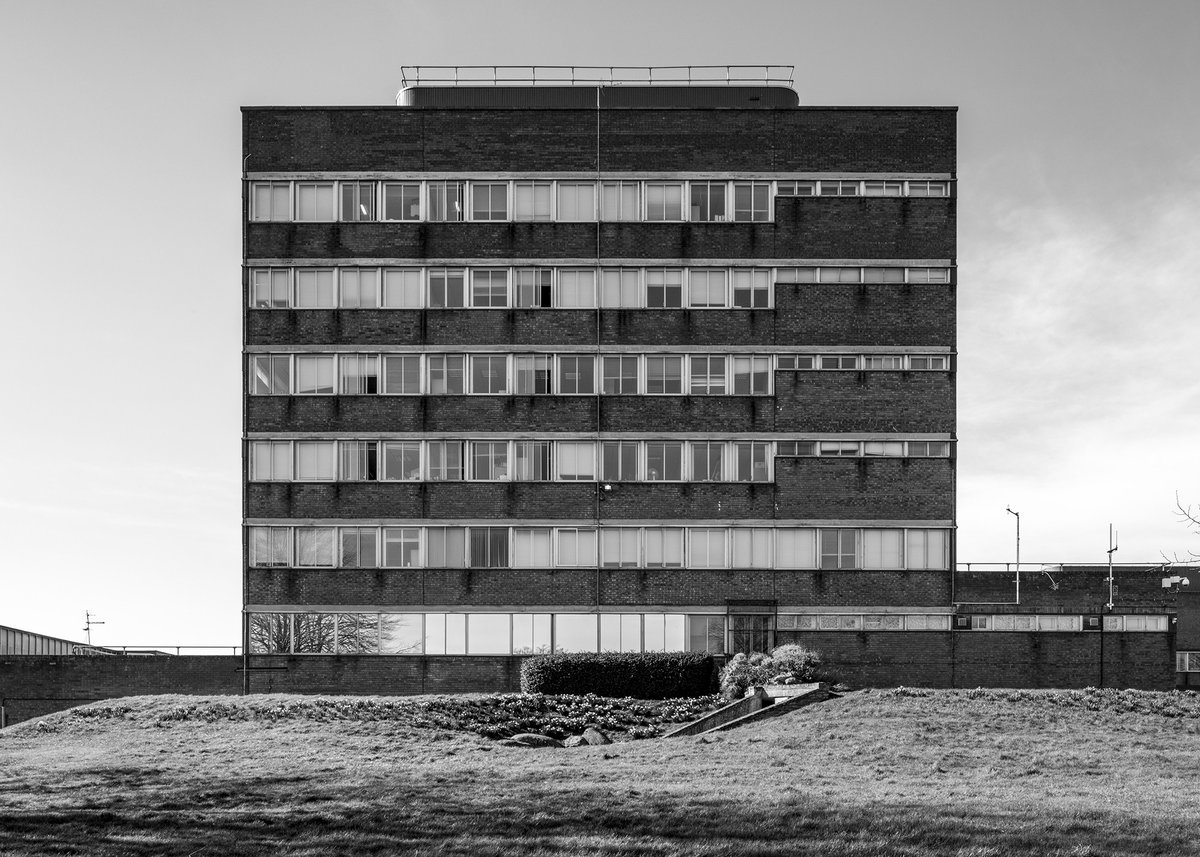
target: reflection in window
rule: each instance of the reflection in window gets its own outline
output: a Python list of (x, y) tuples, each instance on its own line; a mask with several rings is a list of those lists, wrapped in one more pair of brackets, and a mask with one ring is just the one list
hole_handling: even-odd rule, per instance
[(346, 568), (374, 568), (378, 566), (377, 533), (376, 528), (355, 528), (345, 527), (340, 530), (341, 541), (340, 566)]
[(374, 654), (379, 652), (379, 615), (375, 614), (342, 613), (337, 615), (337, 653), (342, 654)]
[(296, 355), (296, 393), (301, 395), (310, 394), (334, 394), (334, 359), (332, 355)]
[(424, 634), (423, 627), (423, 616), (419, 614), (382, 614), (380, 618), (380, 653), (385, 654), (422, 654)]
[(305, 528), (297, 528), (297, 565), (303, 567), (332, 567), (334, 563), (333, 549), (334, 545), (334, 530), (330, 527), (323, 527)]
[(291, 358), (287, 355), (251, 355), (251, 395), (285, 395), (290, 392)]
[(333, 654), (336, 650), (335, 630), (336, 626), (336, 614), (325, 614), (309, 613), (307, 614), (294, 614), (293, 619), (293, 652), (300, 654)]

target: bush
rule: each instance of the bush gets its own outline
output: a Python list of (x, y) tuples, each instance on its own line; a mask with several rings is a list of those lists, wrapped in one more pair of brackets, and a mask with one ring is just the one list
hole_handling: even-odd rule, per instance
[(614, 698), (663, 699), (706, 696), (714, 691), (714, 660), (709, 654), (681, 652), (648, 653), (578, 653), (535, 656), (526, 660), (521, 667), (521, 688), (524, 693), (595, 695)]
[(729, 699), (735, 699), (744, 695), (749, 687), (770, 684), (800, 684), (824, 681), (833, 682), (837, 679), (831, 669), (825, 665), (820, 653), (796, 644), (778, 646), (770, 655), (755, 653), (748, 656), (740, 653), (734, 656), (726, 665), (720, 674), (720, 688), (722, 695)]

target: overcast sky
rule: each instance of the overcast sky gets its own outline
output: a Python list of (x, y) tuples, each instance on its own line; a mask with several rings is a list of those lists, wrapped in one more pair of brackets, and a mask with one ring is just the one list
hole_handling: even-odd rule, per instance
[(1200, 546), (1172, 513), (1176, 495), (1200, 502), (1196, 325), (1200, 317), (1200, 2), (797, 2), (528, 2), (215, 2), (1, 0), (0, 10), (0, 251), (3, 261), (2, 357), (8, 369), (0, 460), (0, 624), (78, 640), (86, 608), (107, 622), (92, 635), (99, 643), (235, 645), (240, 640), (240, 105), (393, 105), (403, 64), (682, 65), (749, 63), (794, 64), (801, 103), (812, 105), (959, 105), (959, 559), (978, 563), (1013, 559), (1013, 508), (1021, 512), (1023, 561), (1104, 561), (1109, 521), (1120, 529), (1119, 561), (1153, 561)]

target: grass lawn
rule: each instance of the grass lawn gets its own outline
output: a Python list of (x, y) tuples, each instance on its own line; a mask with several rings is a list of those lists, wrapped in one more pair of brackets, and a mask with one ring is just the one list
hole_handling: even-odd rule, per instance
[(1180, 855), (1200, 853), (1200, 696), (1110, 691), (859, 691), (780, 718), (709, 738), (626, 740), (609, 746), (535, 750), (509, 747), (454, 726), (491, 724), (492, 698), (425, 698), (149, 697), (99, 703), (0, 731), (0, 855), (22, 855), (434, 855), (942, 855), (1000, 857), (1014, 854), (1085, 855)]

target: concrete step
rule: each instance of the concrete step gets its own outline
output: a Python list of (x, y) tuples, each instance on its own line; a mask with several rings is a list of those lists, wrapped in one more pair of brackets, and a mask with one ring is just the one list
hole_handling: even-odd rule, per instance
[(830, 692), (827, 683), (812, 684), (787, 686), (785, 690), (775, 691), (781, 695), (773, 698), (763, 687), (756, 688), (754, 693), (720, 708), (694, 721), (665, 734), (663, 738), (685, 737), (727, 730), (760, 719), (779, 716), (837, 695)]

